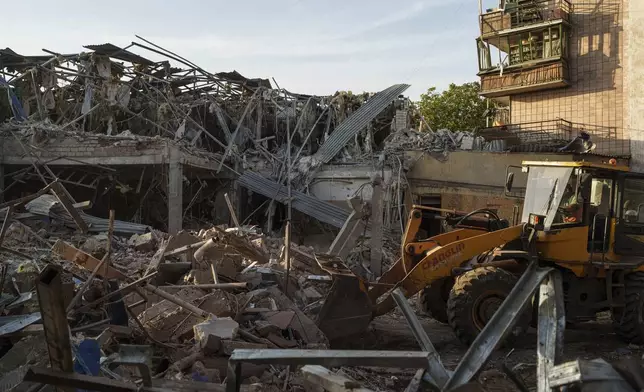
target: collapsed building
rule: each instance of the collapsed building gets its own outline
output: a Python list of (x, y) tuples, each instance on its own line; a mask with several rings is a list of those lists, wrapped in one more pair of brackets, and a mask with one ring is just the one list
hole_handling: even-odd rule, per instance
[[(2, 101), (1, 120), (14, 119), (2, 127), (2, 197), (7, 200), (41, 185), (39, 176), (42, 169), (45, 179), (58, 178), (80, 198), (92, 201), (91, 212), (105, 216), (109, 206), (119, 211), (119, 219), (145, 223), (171, 233), (207, 222), (229, 223), (230, 217), (224, 195), (228, 195), (239, 217), (271, 231), (280, 228), (284, 217), (283, 208), (270, 200), (284, 200), (285, 187), (274, 195), (267, 192), (266, 185), (279, 190), (288, 179), (295, 195), (293, 201), (296, 210), (326, 208), (330, 214), (312, 214), (325, 223), (337, 227), (343, 224), (345, 201), (376, 171), (392, 183), (391, 170), (374, 152), (394, 130), (407, 128), (407, 100), (401, 96), (408, 85), (395, 85), (377, 94), (355, 95), (341, 92), (327, 98), (293, 93), (273, 87), (266, 79), (248, 79), (235, 72), (213, 74), (152, 44), (132, 43), (137, 47), (164, 54), (187, 68), (176, 68), (167, 61), (155, 62), (111, 44), (87, 45), (88, 52), (70, 55), (22, 56), (7, 48), (0, 52), (0, 61), (10, 99)], [(306, 194), (321, 198), (321, 205), (307, 205)], [(261, 177), (241, 176), (246, 171), (260, 173)], [(392, 206), (395, 196), (387, 195), (388, 203)], [(344, 173), (346, 180), (339, 180), (338, 173)], [(363, 197), (371, 190), (361, 190)], [(335, 182), (330, 191), (326, 185)]]
[[(43, 182), (58, 178), (77, 199), (92, 201), (87, 213), (106, 218), (108, 209), (115, 209), (120, 220), (145, 224), (170, 233), (207, 224), (232, 223), (226, 197), (242, 222), (261, 226), (267, 232), (279, 232), (286, 217), (285, 201), (295, 210), (294, 227), (307, 229), (295, 231), (303, 237), (340, 229), (352, 210), (345, 200), (357, 197), (363, 202), (370, 202), (375, 177), (381, 177), (383, 225), (386, 230), (402, 231), (406, 211), (413, 203), (446, 209), (467, 210), (481, 206), (511, 212), (513, 206), (501, 200), (504, 166), (520, 163), (523, 153), (556, 153), (582, 131), (591, 133), (599, 146), (598, 153), (614, 153), (618, 146), (623, 157), (629, 154), (613, 131), (560, 119), (484, 129), (475, 135), (466, 130), (437, 130), (419, 133), (412, 128), (423, 121), (410, 107), (409, 100), (402, 95), (408, 85), (394, 85), (376, 94), (340, 92), (324, 97), (293, 93), (273, 85), (268, 79), (249, 79), (234, 71), (213, 74), (186, 59), (143, 39), (122, 49), (112, 44), (86, 45), (87, 52), (72, 54), (49, 53), (45, 56), (23, 56), (8, 48), (0, 51), (0, 58), (8, 99), (3, 100), (0, 115), (4, 123), (1, 130), (0, 197), (8, 200), (41, 188)], [(132, 48), (149, 51), (167, 60), (153, 61), (132, 52)], [(477, 151), (476, 156), (458, 156)]]
[[(516, 75), (531, 71), (524, 67), (496, 68), (484, 63), (481, 72), (483, 95), (497, 99), (500, 109), (490, 114), (497, 126), (479, 130), (430, 129), (403, 94), (408, 86), (399, 83), (375, 93), (317, 96), (293, 93), (266, 79), (249, 79), (234, 71), (212, 73), (156, 44), (142, 39), (128, 46), (87, 45), (84, 53), (26, 56), (9, 49), (0, 50), (1, 81), (7, 97), (0, 100), (0, 217), (7, 240), (1, 252), (60, 266), (77, 280), (61, 282), (73, 332), (102, 329), (109, 322), (104, 351), (115, 354), (115, 341), (147, 342), (165, 354), (164, 378), (189, 379), (199, 364), (222, 375), (232, 351), (240, 349), (297, 348), (318, 350), (327, 347), (325, 334), (311, 320), (331, 279), (322, 273), (315, 257), (320, 249), (343, 259), (352, 267), (363, 266), (371, 283), (397, 258), (407, 213), (417, 203), (435, 218), (423, 229), (428, 237), (443, 230), (449, 216), (484, 207), (514, 221), (522, 214), (504, 189), (506, 168), (534, 158), (562, 161), (573, 158), (578, 136), (589, 135), (595, 147), (584, 156), (589, 160), (630, 159), (630, 145), (619, 125), (592, 125), (578, 116), (550, 118), (551, 109), (529, 118), (526, 102), (547, 97), (543, 91), (566, 91), (573, 79), (525, 86)], [(543, 28), (541, 20), (513, 19), (530, 1), (513, 8), (491, 9), (481, 15), (483, 45), (498, 43), (517, 32)], [(23, 323), (36, 321), (20, 307), (29, 301), (34, 284), (20, 281), (5, 311)], [(123, 295), (134, 331), (115, 328), (110, 308), (116, 294)], [(257, 374), (266, 384), (294, 384), (287, 369), (261, 368)], [(26, 330), (11, 324), (3, 324), (2, 336), (14, 339), (41, 333), (50, 326)], [(553, 12), (548, 36), (569, 28), (560, 12)], [(133, 235), (128, 242), (108, 235), (78, 238), (75, 231)], [(112, 289), (92, 290), (103, 283), (98, 278), (118, 280)], [(66, 232), (50, 231), (50, 219), (73, 229)], [(565, 69), (567, 52), (558, 52), (555, 69)], [(503, 25), (486, 32), (486, 23), (499, 16)], [(166, 58), (160, 62), (145, 58), (143, 50)], [(102, 273), (99, 267), (113, 252), (114, 258)], [(135, 296), (135, 288), (148, 291), (148, 298)], [(386, 382), (379, 379), (368, 384), (376, 390)], [(52, 375), (31, 372), (31, 380)], [(48, 266), (41, 274), (60, 274)], [(343, 389), (356, 384), (344, 379)], [(92, 295), (73, 299), (82, 294), (86, 288)], [(513, 190), (519, 194), (524, 190), (519, 183)], [(32, 229), (19, 222), (35, 222)], [(113, 210), (117, 219), (107, 219)]]

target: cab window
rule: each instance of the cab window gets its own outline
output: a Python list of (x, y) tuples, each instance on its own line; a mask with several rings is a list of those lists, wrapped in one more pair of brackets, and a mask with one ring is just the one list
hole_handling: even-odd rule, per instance
[(573, 173), (563, 188), (563, 193), (553, 221), (554, 224), (566, 224), (581, 223), (583, 214), (582, 203), (579, 196), (578, 189), (578, 174)]
[(626, 179), (624, 182), (624, 189), (622, 199), (621, 217), (626, 224), (644, 224), (644, 179)]

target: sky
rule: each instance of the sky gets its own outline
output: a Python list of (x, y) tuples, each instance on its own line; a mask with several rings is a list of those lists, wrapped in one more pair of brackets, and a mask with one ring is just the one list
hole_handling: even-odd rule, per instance
[[(3, 35), (1, 44), (23, 55), (40, 55), (42, 47), (60, 53), (75, 53), (83, 50), (82, 45), (110, 43), (123, 47), (136, 40), (138, 35), (182, 56), (212, 73), (235, 70), (247, 77), (274, 78), (281, 87), (293, 92), (328, 96), (338, 90), (365, 91), (378, 91), (396, 83), (407, 83), (412, 85), (406, 94), (415, 100), (432, 85), (442, 90), (452, 83), (458, 84), (476, 80), (477, 65), (475, 39), (478, 32), (478, 3), (474, 0), (290, 0), (164, 0), (112, 0), (108, 1), (44, 0), (22, 0), (18, 8), (3, 20)], [(152, 60), (162, 60), (159, 56), (142, 49), (130, 49)]]

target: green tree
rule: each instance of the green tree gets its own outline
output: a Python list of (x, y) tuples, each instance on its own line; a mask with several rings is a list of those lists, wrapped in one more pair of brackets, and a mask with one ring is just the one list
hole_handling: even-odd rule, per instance
[(438, 93), (435, 87), (429, 88), (426, 94), (422, 94), (418, 105), (420, 112), (432, 130), (444, 129), (448, 129), (452, 131), (474, 131), (486, 127), (485, 113), (486, 109), (486, 103), (485, 99), (479, 96), (480, 85), (477, 81), (460, 85), (452, 84), (445, 91)]

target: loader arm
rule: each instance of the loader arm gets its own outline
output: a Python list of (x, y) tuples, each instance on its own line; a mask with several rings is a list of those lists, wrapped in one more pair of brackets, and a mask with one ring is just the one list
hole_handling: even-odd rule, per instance
[[(523, 225), (517, 225), (511, 227), (448, 242), (434, 247), (427, 252), (425, 257), (413, 267), (410, 271), (395, 287), (401, 287), (406, 297), (411, 297), (435, 280), (452, 275), (452, 270), (460, 266), (465, 262), (476, 256), (521, 237), (523, 230)], [(387, 295), (385, 299), (375, 305), (374, 316), (380, 316), (395, 308), (395, 303), (391, 295)], [(370, 293), (370, 297), (375, 304), (376, 298)]]
[(416, 242), (412, 242), (415, 238), (416, 231), (412, 235), (408, 235), (410, 232), (409, 225), (404, 238), (401, 250), (402, 257), (387, 271), (382, 276), (378, 281), (379, 285), (372, 288), (369, 292), (370, 299), (375, 302), (376, 299), (388, 291), (391, 287), (399, 282), (412, 270), (414, 265), (413, 261), (426, 252), (431, 250), (436, 247), (443, 246), (456, 241), (480, 235), (488, 232), (481, 229), (460, 229), (434, 236), (428, 239)]

